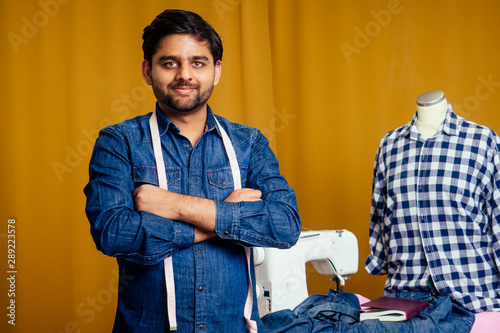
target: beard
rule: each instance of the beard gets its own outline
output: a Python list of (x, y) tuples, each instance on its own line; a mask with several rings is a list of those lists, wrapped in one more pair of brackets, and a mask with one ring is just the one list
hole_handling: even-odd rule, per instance
[[(192, 85), (184, 82), (180, 83), (172, 83), (167, 86), (167, 90), (166, 92), (158, 85), (153, 80), (152, 86), (154, 94), (158, 101), (172, 110), (181, 113), (186, 113), (194, 111), (206, 104), (212, 93), (214, 85), (203, 91), (202, 92), (199, 85)], [(187, 87), (195, 89), (196, 95), (178, 95), (172, 92), (172, 90), (178, 87)]]

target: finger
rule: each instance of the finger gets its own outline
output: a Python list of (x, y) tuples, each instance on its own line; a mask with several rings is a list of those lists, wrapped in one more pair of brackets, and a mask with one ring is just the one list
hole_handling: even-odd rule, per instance
[(262, 192), (260, 190), (250, 189), (249, 190), (247, 194), (247, 196), (251, 197), (252, 198), (260, 198), (262, 196)]
[(243, 200), (246, 201), (257, 201), (261, 200), (261, 195), (262, 193), (258, 190), (253, 190), (246, 193), (246, 194)]
[(263, 193), (259, 190), (254, 190), (254, 195), (259, 198), (261, 198), (262, 194)]

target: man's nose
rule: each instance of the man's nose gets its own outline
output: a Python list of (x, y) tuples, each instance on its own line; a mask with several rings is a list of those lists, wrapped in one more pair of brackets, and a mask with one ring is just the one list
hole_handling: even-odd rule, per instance
[(176, 79), (179, 80), (188, 81), (192, 79), (192, 75), (190, 66), (188, 65), (190, 64), (181, 64), (177, 72), (177, 76)]

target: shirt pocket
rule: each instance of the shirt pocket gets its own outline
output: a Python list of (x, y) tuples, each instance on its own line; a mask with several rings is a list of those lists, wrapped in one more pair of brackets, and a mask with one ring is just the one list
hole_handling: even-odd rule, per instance
[[(137, 188), (142, 185), (148, 184), (150, 185), (159, 186), (157, 171), (156, 167), (142, 166), (133, 167), (133, 175), (134, 187)], [(180, 193), (181, 168), (166, 168), (166, 173), (168, 190), (173, 192)]]
[[(208, 170), (207, 175), (208, 181), (211, 191), (211, 195), (214, 200), (220, 200), (222, 201), (234, 191), (234, 183), (231, 168), (222, 168), (224, 169)], [(246, 168), (240, 168), (241, 182), (241, 187), (244, 188), (246, 181), (246, 174), (247, 176)]]

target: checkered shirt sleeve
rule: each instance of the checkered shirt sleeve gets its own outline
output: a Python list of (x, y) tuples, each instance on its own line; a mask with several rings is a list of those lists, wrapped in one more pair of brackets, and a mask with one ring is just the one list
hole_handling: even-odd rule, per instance
[(439, 133), (430, 139), (423, 140), (415, 126), (417, 118), (416, 114), (410, 123), (386, 134), (381, 141), (374, 164), (369, 241), (371, 252), (365, 263), (366, 270), (373, 275), (387, 275), (385, 292), (429, 290), (427, 282), (430, 276), (441, 294), (448, 295), (468, 309), (477, 312), (493, 310), (500, 310), (500, 240), (500, 172), (499, 137), (490, 129), (467, 120), (455, 114), (450, 104), (447, 117)]

